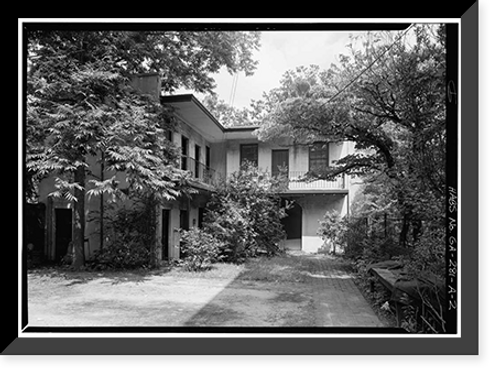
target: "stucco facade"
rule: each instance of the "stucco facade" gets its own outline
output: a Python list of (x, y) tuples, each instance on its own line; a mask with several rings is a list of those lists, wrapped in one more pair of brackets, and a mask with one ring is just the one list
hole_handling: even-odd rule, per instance
[[(298, 226), (301, 230), (300, 240), (296, 238), (296, 234), (292, 235), (292, 239), (284, 244), (294, 248), (299, 248), (304, 251), (312, 253), (328, 249), (332, 246), (325, 243), (317, 233), (319, 228), (319, 223), (328, 211), (335, 210), (342, 216), (348, 215), (349, 209), (350, 192), (352, 184), (351, 177), (347, 176), (341, 177), (334, 181), (317, 180), (310, 182), (299, 181), (301, 177), (310, 170), (309, 154), (309, 147), (293, 145), (290, 140), (284, 139), (274, 143), (262, 142), (257, 139), (252, 130), (238, 131), (234, 130), (227, 133), (225, 143), (222, 147), (226, 152), (226, 171), (228, 175), (240, 169), (241, 154), (241, 145), (248, 144), (258, 144), (258, 167), (263, 170), (272, 171), (272, 156), (273, 150), (288, 150), (288, 164), (289, 178), (288, 189), (281, 194), (283, 198), (293, 202), (300, 207), (301, 213), (294, 212), (291, 216), (297, 217), (297, 219), (288, 221), (301, 221)], [(328, 143), (328, 149), (329, 165), (353, 151), (353, 143)]]
[[(250, 144), (257, 145), (258, 167), (270, 171), (273, 167), (273, 151), (281, 151), (281, 157), (288, 167), (289, 180), (288, 187), (280, 194), (285, 200), (292, 201), (297, 206), (286, 221), (291, 243), (295, 247), (311, 253), (329, 248), (317, 234), (319, 223), (327, 211), (336, 210), (343, 216), (348, 214), (353, 183), (349, 176), (340, 177), (334, 182), (317, 180), (310, 182), (305, 182), (300, 179), (310, 168), (310, 147), (295, 145), (285, 138), (275, 143), (260, 142), (254, 134), (255, 128), (225, 129), (193, 95), (179, 95), (160, 97), (161, 102), (174, 107), (175, 113), (179, 120), (179, 127), (172, 135), (171, 141), (181, 149), (186, 162), (184, 168), (192, 173), (191, 185), (199, 191), (190, 198), (166, 201), (158, 205), (156, 223), (157, 251), (159, 259), (176, 259), (180, 257), (179, 238), (179, 228), (200, 226), (200, 215), (209, 199), (215, 179), (224, 179), (230, 174), (240, 169), (241, 159), (241, 145)], [(49, 177), (39, 184), (39, 201), (46, 205), (45, 255), (50, 259), (58, 259), (64, 251), (62, 246), (66, 239), (61, 240), (63, 217), (67, 221), (72, 218), (72, 203), (61, 199), (54, 199), (49, 194), (55, 190), (55, 177)], [(85, 253), (87, 258), (100, 247), (100, 222), (98, 216), (102, 208), (101, 198), (86, 196), (86, 204)], [(328, 164), (352, 152), (353, 145), (349, 143), (330, 144), (328, 146)], [(149, 93), (153, 93), (158, 84), (154, 76), (147, 76), (135, 84)], [(89, 156), (88, 160), (93, 174), (97, 176), (101, 175), (101, 166), (97, 157)], [(104, 177), (109, 179), (114, 172), (104, 171)], [(124, 176), (120, 176), (122, 182), (125, 182)]]

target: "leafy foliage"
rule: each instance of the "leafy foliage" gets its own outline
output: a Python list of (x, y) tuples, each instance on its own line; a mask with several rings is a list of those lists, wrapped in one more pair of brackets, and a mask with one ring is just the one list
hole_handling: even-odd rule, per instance
[[(202, 92), (211, 92), (215, 85), (210, 75), (225, 66), (230, 72), (242, 71), (251, 75), (257, 63), (251, 58), (251, 52), (259, 47), (259, 34), (251, 32), (117, 31), (32, 30), (26, 31), (28, 51), (26, 143), (27, 199), (35, 199), (38, 182), (49, 175), (56, 175), (58, 179), (54, 195), (73, 201), (78, 216), (73, 229), (75, 256), (83, 256), (85, 217), (85, 195), (94, 196), (106, 194), (112, 202), (134, 193), (147, 193), (156, 200), (173, 199), (186, 189), (186, 173), (177, 168), (177, 150), (168, 140), (168, 133), (177, 126), (171, 109), (159, 103), (158, 99), (135, 91), (130, 80), (135, 74), (158, 72), (161, 78), (161, 88), (167, 92), (172, 92), (182, 86)], [(92, 163), (104, 164), (110, 178), (97, 176), (92, 170)], [(82, 265), (83, 257), (76, 264)]]
[(298, 144), (311, 145), (314, 141), (353, 142), (356, 150), (333, 163), (332, 167), (320, 173), (323, 179), (332, 179), (343, 173), (360, 176), (373, 187), (378, 184), (378, 189), (391, 202), (390, 206), (405, 223), (401, 228), (399, 243), (405, 247), (408, 243), (408, 229), (411, 223), (425, 221), (444, 222), (442, 217), (445, 191), (445, 43), (444, 26), (416, 25), (408, 33), (416, 41), (408, 47), (405, 34), (395, 35), (391, 41), (385, 41), (382, 33), (375, 33), (364, 39), (361, 48), (356, 40), (352, 40), (350, 54), (339, 57), (339, 64), (322, 71), (317, 66), (299, 67), (284, 74), (279, 87), (265, 94), (262, 118), (263, 126), (257, 131), (260, 139), (269, 140), (285, 136), (290, 137)]
[(344, 224), (341, 220), (340, 215), (338, 211), (332, 210), (327, 212), (326, 211), (324, 218), (319, 223), (319, 227), (317, 232), (322, 238), (325, 241), (331, 242), (333, 246), (335, 252), (336, 247), (341, 244), (341, 237), (344, 231)]
[(251, 164), (246, 164), (238, 171), (233, 173), (226, 182), (222, 183), (216, 190), (207, 206), (208, 211), (205, 230), (215, 236), (222, 243), (222, 254), (229, 261), (241, 261), (248, 257), (255, 256), (259, 251), (272, 256), (280, 251), (280, 243), (284, 238), (284, 232), (280, 219), (285, 216), (285, 208), (280, 206), (280, 198), (278, 194), (282, 183), (271, 176), (269, 172), (263, 172)]
[(189, 271), (200, 271), (208, 269), (210, 265), (220, 259), (219, 255), (222, 247), (222, 245), (218, 239), (206, 231), (198, 228), (194, 228), (187, 231), (182, 229), (180, 232), (180, 239), (182, 258), (181, 264)]
[(124, 269), (147, 268), (155, 266), (156, 251), (153, 242), (156, 230), (153, 203), (148, 203), (145, 201), (135, 200), (134, 206), (128, 207), (109, 205), (106, 214), (105, 228), (106, 240), (105, 247), (101, 250), (96, 250), (86, 264), (88, 268), (100, 270), (113, 269)]
[[(318, 178), (332, 179), (343, 173), (362, 179), (363, 185), (351, 208), (350, 217), (340, 220), (329, 214), (322, 224), (321, 233), (324, 237), (336, 237), (348, 256), (365, 265), (382, 259), (397, 258), (402, 262), (410, 275), (416, 277), (428, 276), (442, 281), (444, 276), (445, 189), (446, 143), (446, 75), (445, 25), (413, 25), (410, 30), (387, 37), (386, 33), (370, 33), (351, 41), (349, 54), (339, 56), (339, 63), (322, 71), (318, 66), (298, 67), (285, 73), (278, 87), (265, 94), (261, 117), (262, 125), (256, 133), (264, 141), (289, 137), (298, 145), (312, 145), (315, 141), (332, 142), (351, 142), (355, 151), (333, 162), (332, 166), (316, 173)], [(422, 293), (421, 302), (427, 302), (426, 310), (413, 307), (407, 307), (407, 328), (434, 332), (441, 328), (442, 312), (439, 300), (431, 300), (432, 294)], [(426, 315), (434, 312), (434, 318)]]
[(240, 109), (231, 106), (219, 98), (217, 94), (212, 94), (205, 97), (203, 100), (205, 106), (224, 126), (229, 128), (242, 127), (260, 127), (260, 119), (262, 112), (262, 100), (254, 101), (256, 100), (251, 100), (250, 108), (244, 108)]

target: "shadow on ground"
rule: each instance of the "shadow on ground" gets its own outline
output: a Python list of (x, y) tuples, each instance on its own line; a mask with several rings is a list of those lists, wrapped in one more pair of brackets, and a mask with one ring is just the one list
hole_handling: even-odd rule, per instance
[(323, 327), (327, 326), (368, 327), (381, 327), (382, 325), (369, 305), (355, 286), (347, 262), (338, 257), (301, 254), (303, 255), (287, 255), (270, 258), (261, 258), (247, 262), (245, 269), (208, 303), (184, 323), (185, 326), (246, 327)]

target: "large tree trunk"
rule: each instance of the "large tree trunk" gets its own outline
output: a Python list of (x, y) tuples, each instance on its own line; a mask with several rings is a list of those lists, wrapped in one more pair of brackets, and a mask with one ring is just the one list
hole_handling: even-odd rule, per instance
[[(84, 265), (85, 261), (84, 247), (85, 233), (85, 190), (75, 190), (74, 194), (77, 200), (74, 205), (73, 237), (73, 253), (72, 268), (79, 268)], [(74, 176), (75, 180), (80, 186), (85, 187), (85, 168), (81, 165), (75, 172)]]

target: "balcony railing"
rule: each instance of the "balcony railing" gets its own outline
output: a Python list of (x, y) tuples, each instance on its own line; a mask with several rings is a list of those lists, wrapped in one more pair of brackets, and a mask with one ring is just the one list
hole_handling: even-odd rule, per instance
[(316, 179), (307, 177), (307, 171), (282, 171), (278, 173), (273, 171), (273, 175), (277, 176), (280, 175), (286, 179), (288, 184), (287, 186), (289, 191), (298, 190), (329, 190), (336, 189), (341, 190), (345, 189), (345, 175), (343, 174), (332, 180)]
[(191, 178), (209, 185), (214, 185), (218, 175), (215, 170), (208, 167), (204, 164), (198, 161), (193, 158), (185, 156), (181, 156), (180, 161), (180, 168), (183, 170), (189, 171), (191, 175)]
[[(273, 171), (273, 176), (280, 176), (286, 185), (287, 190), (291, 191), (296, 190), (341, 190), (345, 189), (345, 175), (342, 175), (333, 180), (316, 179), (307, 177), (308, 171), (281, 171), (279, 172)], [(191, 179), (213, 186), (217, 180), (224, 178), (224, 176), (220, 173), (193, 158), (185, 156), (181, 156), (180, 161), (180, 169), (190, 172)]]

